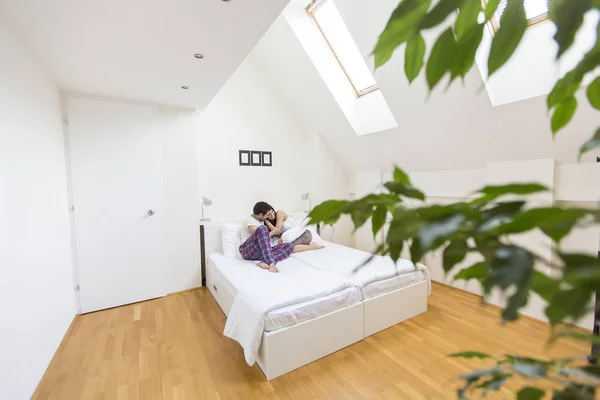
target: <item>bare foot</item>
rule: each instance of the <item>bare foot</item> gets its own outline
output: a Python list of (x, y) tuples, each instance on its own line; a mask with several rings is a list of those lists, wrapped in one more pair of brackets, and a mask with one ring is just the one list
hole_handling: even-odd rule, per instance
[(314, 242), (309, 245), (312, 251), (313, 250), (323, 249), (326, 246), (320, 245), (316, 242)]
[(261, 262), (256, 265), (263, 269), (268, 270), (270, 269), (270, 267), (267, 263), (263, 262)]
[(276, 264), (271, 264), (268, 269), (270, 273), (271, 272), (274, 273), (278, 273), (279, 271), (279, 269), (274, 265)]

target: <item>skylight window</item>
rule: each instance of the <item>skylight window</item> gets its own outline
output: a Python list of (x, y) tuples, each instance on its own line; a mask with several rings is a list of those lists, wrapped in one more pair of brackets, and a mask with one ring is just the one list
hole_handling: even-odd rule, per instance
[[(525, 0), (524, 3), (525, 11), (529, 26), (539, 23), (547, 19), (548, 9), (548, 0)], [(494, 18), (492, 18), (492, 25), (494, 29), (494, 32), (498, 30), (501, 18), (507, 6), (507, 0), (501, 0), (495, 14)]]
[(318, 28), (327, 43), (338, 63), (342, 71), (346, 76), (356, 96), (360, 97), (374, 91), (379, 90), (377, 84), (341, 16), (333, 0), (314, 0), (307, 8), (307, 12)]

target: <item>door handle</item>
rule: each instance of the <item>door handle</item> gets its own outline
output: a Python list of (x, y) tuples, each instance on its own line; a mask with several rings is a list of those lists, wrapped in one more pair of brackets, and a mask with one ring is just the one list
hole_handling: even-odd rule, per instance
[(147, 213), (149, 216), (153, 216), (155, 213), (155, 211), (151, 209), (150, 210), (149, 209)]

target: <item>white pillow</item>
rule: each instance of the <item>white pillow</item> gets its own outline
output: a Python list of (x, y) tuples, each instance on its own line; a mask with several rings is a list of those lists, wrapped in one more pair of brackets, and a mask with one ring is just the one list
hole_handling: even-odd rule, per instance
[(223, 253), (225, 257), (234, 258), (242, 258), (240, 253), (239, 248), (241, 244), (241, 237), (242, 225), (238, 224), (224, 224), (222, 232), (222, 243)]
[(316, 242), (322, 245), (323, 239), (317, 234), (316, 230), (312, 227), (295, 226), (289, 229), (282, 234), (281, 238), (284, 243), (289, 243), (296, 239), (304, 233), (304, 231), (309, 230), (312, 234), (313, 242)]

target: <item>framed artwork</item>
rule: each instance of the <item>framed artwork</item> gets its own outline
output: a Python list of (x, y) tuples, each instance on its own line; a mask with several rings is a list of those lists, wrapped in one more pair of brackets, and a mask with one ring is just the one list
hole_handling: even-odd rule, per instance
[(260, 151), (251, 151), (250, 153), (250, 157), (251, 165), (254, 166), (262, 166), (261, 153)]
[(251, 162), (250, 153), (252, 153), (248, 150), (239, 150), (239, 165), (242, 166), (249, 166), (251, 165), (250, 160)]
[(263, 151), (262, 153), (261, 151), (262, 157), (262, 166), (272, 166), (272, 152), (268, 151)]

